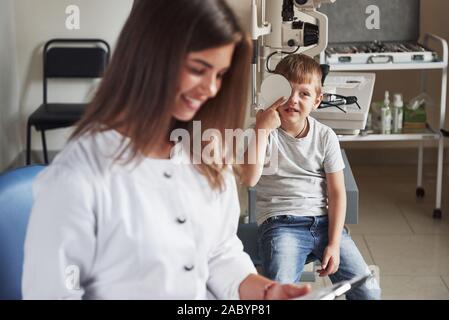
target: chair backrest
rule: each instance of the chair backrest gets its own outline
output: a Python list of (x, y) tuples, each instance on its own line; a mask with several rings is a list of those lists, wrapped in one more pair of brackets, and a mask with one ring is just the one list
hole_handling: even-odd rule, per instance
[(43, 102), (47, 104), (47, 81), (51, 78), (101, 78), (109, 62), (110, 56), (110, 46), (106, 41), (99, 39), (54, 39), (47, 42), (44, 47), (43, 56)]
[(33, 202), (32, 191), (32, 182), (39, 172), (43, 170), (44, 166), (30, 166), (9, 171), (0, 175), (0, 300), (18, 300), (22, 299), (21, 288), (21, 284), (25, 238), (28, 221)]
[(255, 266), (262, 266), (262, 261), (260, 256), (257, 238), (258, 227), (256, 223), (249, 223), (247, 224), (239, 224), (237, 234), (243, 245), (245, 251), (250, 257)]

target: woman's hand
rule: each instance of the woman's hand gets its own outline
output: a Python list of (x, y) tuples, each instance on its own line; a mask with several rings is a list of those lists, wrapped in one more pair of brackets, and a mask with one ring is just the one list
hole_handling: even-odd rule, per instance
[(286, 300), (291, 299), (305, 295), (311, 291), (310, 285), (304, 285), (302, 286), (294, 284), (281, 284), (276, 282), (272, 282), (274, 283), (269, 284), (266, 290), (264, 300)]
[(310, 285), (301, 286), (294, 284), (280, 284), (258, 274), (251, 274), (245, 279), (244, 279), (240, 285), (239, 290), (240, 299), (245, 300), (284, 300), (291, 299), (305, 295), (311, 291)]
[(318, 272), (320, 277), (331, 275), (338, 271), (340, 260), (340, 248), (339, 244), (337, 245), (331, 245), (327, 246), (324, 252), (322, 261), (321, 268)]
[(256, 129), (264, 129), (270, 132), (275, 129), (279, 128), (281, 124), (280, 116), (277, 109), (285, 103), (289, 99), (282, 97), (275, 102), (272, 106), (263, 111), (259, 111), (256, 115)]

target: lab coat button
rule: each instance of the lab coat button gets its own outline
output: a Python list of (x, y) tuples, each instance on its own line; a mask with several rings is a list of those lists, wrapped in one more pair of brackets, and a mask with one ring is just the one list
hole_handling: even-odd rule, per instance
[(178, 223), (181, 224), (187, 223), (185, 222), (188, 220), (184, 217), (178, 217), (177, 220)]
[(169, 179), (173, 176), (172, 175), (170, 172), (166, 171), (165, 173), (164, 171), (164, 177), (168, 179)]
[(188, 265), (184, 266), (185, 271), (188, 271), (189, 272), (193, 270), (194, 269), (194, 265)]

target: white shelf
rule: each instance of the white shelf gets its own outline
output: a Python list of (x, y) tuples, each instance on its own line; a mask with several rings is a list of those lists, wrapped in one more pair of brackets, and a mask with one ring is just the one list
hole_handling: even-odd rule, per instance
[[(448, 54), (448, 45), (446, 40), (438, 36), (431, 34), (426, 34), (424, 38), (424, 46), (429, 48), (429, 42), (432, 41), (440, 44), (442, 51), (441, 60), (430, 62), (399, 63), (388, 63), (356, 64), (345, 63), (339, 64), (330, 64), (330, 71), (364, 71), (397, 70), (420, 70), (439, 69), (443, 69), (447, 68), (449, 60)], [(324, 52), (321, 56), (322, 62), (320, 63), (325, 63), (325, 56)]]
[[(433, 42), (439, 44), (441, 48), (441, 61), (430, 62), (404, 63), (363, 64), (348, 64), (330, 65), (330, 71), (366, 71), (397, 70), (441, 70), (441, 89), (439, 129), (445, 127), (446, 110), (447, 78), (448, 74), (449, 50), (448, 45), (446, 40), (438, 36), (431, 34), (424, 35), (424, 46), (429, 48), (429, 42)], [(439, 132), (435, 132), (428, 128), (425, 132), (419, 133), (389, 134), (391, 135), (378, 134), (356, 135), (339, 135), (339, 140), (342, 142), (363, 141), (361, 142), (388, 141), (419, 141), (417, 188), (422, 189), (423, 167), (423, 141), (433, 140), (438, 142), (438, 155), (435, 209), (433, 213), (434, 218), (441, 218), (442, 189), (444, 150), (444, 139), (443, 134)], [(422, 76), (422, 91), (425, 91), (425, 83), (426, 78)], [(321, 63), (325, 63), (325, 56), (323, 52), (321, 55)]]
[(389, 134), (369, 134), (365, 135), (361, 134), (357, 135), (338, 135), (340, 142), (346, 142), (369, 141), (413, 141), (434, 140), (438, 140), (441, 138), (441, 134), (434, 132), (430, 130), (426, 130), (425, 132), (421, 133), (411, 133)]
[(330, 65), (330, 71), (366, 71), (397, 70), (419, 70), (438, 69), (442, 69), (446, 67), (446, 63), (442, 61), (437, 62), (421, 63), (414, 63), (404, 64), (398, 63), (376, 64), (341, 64), (337, 65), (333, 64)]

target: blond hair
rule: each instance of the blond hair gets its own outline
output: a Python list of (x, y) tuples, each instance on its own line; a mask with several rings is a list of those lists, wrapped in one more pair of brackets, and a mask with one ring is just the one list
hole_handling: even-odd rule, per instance
[(308, 56), (301, 54), (290, 54), (281, 60), (276, 67), (275, 73), (283, 76), (289, 80), (290, 82), (302, 84), (314, 84), (316, 88), (317, 94), (321, 94), (322, 86), (321, 82), (323, 74), (319, 63), (312, 58)]

